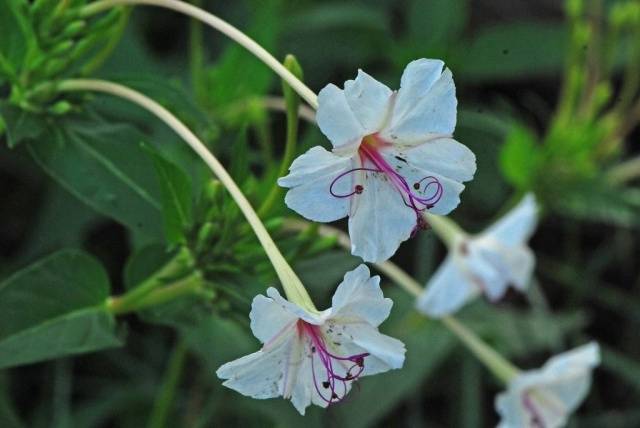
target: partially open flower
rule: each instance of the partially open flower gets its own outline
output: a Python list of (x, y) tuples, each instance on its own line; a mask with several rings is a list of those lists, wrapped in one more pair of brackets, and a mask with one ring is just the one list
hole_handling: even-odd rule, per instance
[(469, 301), (482, 294), (493, 301), (501, 299), (510, 284), (521, 291), (527, 287), (535, 264), (534, 254), (526, 244), (534, 230), (537, 220), (537, 207), (533, 195), (527, 195), (517, 206), (485, 231), (475, 236), (470, 236), (458, 229), (453, 232), (449, 244), (449, 254), (427, 284), (424, 292), (417, 301), (417, 306), (420, 311), (432, 317), (441, 317), (456, 311)]
[(261, 350), (223, 365), (216, 371), (219, 378), (226, 379), (224, 385), (250, 397), (263, 399), (281, 396), (290, 400), (300, 413), (304, 414), (307, 406), (312, 403), (322, 407), (341, 401), (349, 391), (353, 382), (360, 377), (403, 367), (405, 348), (402, 342), (378, 332), (378, 326), (388, 317), (392, 304), (391, 300), (383, 297), (379, 284), (379, 277), (371, 277), (368, 268), (363, 264), (354, 270), (347, 273), (332, 298), (332, 307), (319, 313), (313, 313), (285, 299), (273, 287), (267, 290), (267, 297), (258, 294), (254, 299), (250, 316), (252, 332), (264, 344)]
[(599, 346), (595, 343), (591, 343), (568, 352), (563, 353), (552, 358), (540, 369), (524, 372), (517, 376), (509, 383), (507, 391), (498, 395), (496, 399), (496, 408), (502, 418), (499, 428), (557, 428), (566, 425), (569, 415), (582, 403), (590, 388), (592, 371), (600, 362)]
[(310, 220), (328, 222), (349, 216), (349, 229), (353, 253), (370, 262), (383, 261), (392, 256), (400, 244), (425, 224), (421, 215), (424, 210), (443, 215), (449, 213), (459, 204), (459, 196), (464, 188), (463, 182), (472, 179), (476, 168), (474, 154), (466, 147), (451, 138), (455, 127), (457, 101), (451, 72), (438, 60), (421, 59), (411, 62), (404, 70), (399, 91), (393, 91), (361, 70), (355, 79), (345, 82), (344, 91), (331, 83), (320, 92), (317, 124), (334, 146), (331, 153), (318, 145), (292, 162), (289, 175), (278, 180), (281, 186), (290, 188), (284, 200), (288, 206)]

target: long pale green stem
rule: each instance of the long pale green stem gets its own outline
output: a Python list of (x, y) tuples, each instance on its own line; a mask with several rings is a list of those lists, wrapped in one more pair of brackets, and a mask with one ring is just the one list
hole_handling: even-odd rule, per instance
[(171, 410), (184, 369), (184, 365), (187, 355), (187, 345), (181, 340), (176, 346), (171, 355), (161, 389), (154, 403), (153, 409), (147, 425), (148, 428), (163, 428), (170, 425), (175, 425), (175, 423), (168, 423)]
[(456, 236), (464, 236), (464, 231), (454, 222), (447, 217), (431, 214), (426, 212), (422, 214), (424, 218), (431, 227), (434, 232), (443, 242), (448, 248), (451, 248), (455, 241)]
[(212, 154), (200, 139), (174, 115), (158, 103), (146, 96), (125, 86), (107, 81), (88, 79), (70, 79), (59, 82), (58, 91), (91, 91), (105, 93), (128, 100), (147, 110), (161, 120), (185, 141), (203, 160), (231, 195), (252, 228), (270, 260), (281, 282), (287, 297), (292, 301), (312, 311), (317, 310), (302, 283), (276, 245), (251, 205), (235, 182), (220, 162)]
[[(443, 324), (458, 337), (467, 348), (497, 377), (506, 384), (520, 372), (517, 368), (483, 341), (463, 324), (452, 316), (448, 316), (439, 319)], [(402, 269), (390, 261), (373, 263), (377, 270), (384, 274), (396, 284), (415, 297), (419, 297), (423, 291), (423, 287)], [(325, 236), (332, 236), (336, 238), (339, 245), (348, 250), (350, 249), (350, 241), (348, 236), (342, 231), (329, 226), (321, 226), (317, 229), (319, 234)], [(297, 220), (287, 220), (284, 226), (294, 230), (305, 230), (310, 226), (308, 222)]]
[(179, 0), (100, 0), (86, 6), (82, 11), (82, 16), (88, 17), (120, 5), (145, 5), (161, 7), (173, 10), (199, 20), (224, 34), (245, 48), (259, 59), (283, 79), (310, 105), (315, 109), (319, 106), (316, 94), (297, 78), (266, 50), (252, 39), (230, 24), (214, 15), (194, 6)]

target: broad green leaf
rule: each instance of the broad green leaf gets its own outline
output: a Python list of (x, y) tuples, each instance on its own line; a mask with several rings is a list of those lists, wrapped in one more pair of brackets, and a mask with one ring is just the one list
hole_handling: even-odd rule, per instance
[(162, 212), (164, 220), (164, 225), (165, 237), (170, 244), (178, 244), (187, 242), (185, 233), (192, 224), (193, 219), (192, 214), (192, 189), (190, 177), (178, 166), (164, 157), (156, 150), (149, 146), (145, 145), (144, 148), (149, 154), (153, 161), (155, 167), (161, 190), (161, 194)]
[(413, 0), (410, 4), (407, 14), (408, 22), (408, 35), (409, 40), (421, 45), (422, 49), (427, 50), (440, 46), (446, 45), (456, 39), (464, 27), (468, 13), (466, 0), (432, 0), (428, 1), (420, 0)]
[(538, 169), (540, 162), (540, 151), (538, 147), (535, 135), (526, 128), (517, 126), (509, 133), (500, 153), (500, 165), (503, 175), (511, 184), (520, 189), (526, 190), (531, 188), (534, 179), (534, 175)]
[(564, 62), (564, 51), (566, 39), (566, 30), (563, 24), (550, 23), (522, 22), (498, 25), (484, 29), (471, 40), (460, 45), (456, 51), (456, 75), (466, 80), (481, 81), (489, 81), (521, 79), (561, 72)]
[(48, 257), (18, 272), (0, 284), (0, 368), (30, 363), (72, 354), (84, 353), (121, 345), (121, 341), (116, 334), (114, 318), (106, 311), (105, 302), (109, 295), (109, 282), (106, 274), (100, 264), (87, 254), (77, 251), (65, 250)]
[(134, 128), (127, 125), (108, 124), (94, 118), (82, 119), (75, 118), (67, 120), (52, 130), (52, 135), (28, 144), (29, 151), (38, 164), (61, 185), (85, 203), (101, 213), (148, 237), (161, 237), (163, 232), (161, 192), (152, 161), (138, 144), (145, 138)]
[(0, 103), (0, 117), (4, 124), (6, 134), (7, 144), (9, 148), (13, 148), (23, 141), (35, 139), (45, 132), (47, 126), (46, 119), (42, 116), (31, 113), (5, 103)]
[(28, 3), (24, 0), (3, 0), (0, 4), (0, 27), (2, 34), (0, 38), (0, 76), (11, 77), (21, 66), (29, 46), (31, 46), (34, 40), (34, 36), (28, 21)]

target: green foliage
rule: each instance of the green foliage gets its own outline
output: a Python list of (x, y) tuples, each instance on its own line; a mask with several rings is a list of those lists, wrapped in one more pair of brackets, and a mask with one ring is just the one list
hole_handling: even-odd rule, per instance
[(130, 125), (108, 123), (95, 117), (68, 118), (47, 132), (49, 137), (28, 145), (29, 151), (37, 163), (54, 179), (78, 198), (97, 211), (126, 225), (137, 232), (149, 237), (161, 237), (163, 229), (161, 216), (162, 202), (160, 186), (157, 180), (153, 162), (139, 144), (145, 137)]
[[(222, 363), (258, 350), (259, 344), (250, 331), (248, 315), (253, 297), (278, 283), (273, 269), (239, 210), (224, 188), (168, 127), (138, 107), (109, 97), (88, 98), (56, 92), (59, 79), (103, 75), (152, 97), (185, 122), (219, 158), (256, 208), (276, 194), (260, 217), (320, 308), (326, 308), (344, 273), (361, 263), (313, 227), (296, 232), (285, 219), (292, 216), (274, 182), (290, 164), (288, 158), (327, 141), (315, 126), (297, 121), (298, 96), (285, 85), (287, 136), (281, 112), (273, 113), (264, 98), (281, 92), (273, 73), (243, 48), (172, 13), (140, 6), (131, 17), (124, 8), (89, 17), (79, 14), (85, 0), (0, 0), (0, 137), (0, 191), (7, 193), (0, 211), (0, 271), (6, 278), (0, 285), (0, 369), (0, 401), (0, 426), (140, 427), (147, 423), (156, 402), (165, 421), (184, 427), (231, 426), (490, 426), (496, 421), (491, 402), (499, 386), (437, 321), (425, 320), (412, 310), (413, 300), (390, 284), (383, 289), (394, 301), (392, 316), (381, 329), (408, 345), (405, 368), (361, 380), (344, 403), (325, 412), (311, 407), (303, 419), (286, 400), (252, 400), (222, 387), (214, 372)], [(531, 7), (516, 20), (505, 5), (478, 9), (475, 2), (435, 0), (329, 2), (284, 0), (223, 2), (195, 1), (248, 33), (279, 59), (291, 52), (284, 65), (304, 73), (310, 87), (316, 90), (331, 82), (341, 84), (359, 68), (395, 88), (407, 62), (420, 57), (444, 59), (455, 75), (460, 115), (455, 137), (476, 153), (478, 170), (453, 217), (470, 231), (478, 231), (522, 193), (533, 191), (544, 206), (540, 227), (533, 240), (540, 285), (524, 299), (510, 295), (498, 305), (476, 302), (459, 313), (462, 321), (524, 369), (536, 367), (547, 356), (592, 337), (605, 342), (602, 374), (597, 372), (593, 396), (574, 421), (574, 427), (637, 426), (638, 393), (638, 350), (634, 347), (639, 320), (637, 246), (640, 206), (637, 163), (619, 164), (634, 151), (632, 132), (637, 123), (640, 58), (638, 1), (605, 1), (601, 11), (591, 10), (588, 2), (569, 1), (567, 20), (549, 19)], [(428, 231), (404, 245), (394, 260), (420, 281), (428, 279), (443, 257), (442, 248)], [(185, 343), (187, 355), (171, 368), (185, 375), (161, 388), (174, 343)], [(51, 363), (45, 360), (121, 346), (113, 312), (129, 330), (126, 347)], [(64, 250), (20, 270), (40, 256), (68, 246), (83, 247), (92, 253)], [(188, 291), (166, 300), (179, 287)], [(32, 376), (41, 390), (32, 393)], [(130, 306), (117, 305), (133, 295)], [(16, 227), (18, 216), (28, 230)], [(42, 362), (26, 369), (12, 367)]]
[(84, 253), (77, 251), (64, 251), (55, 254), (18, 272), (0, 284), (0, 368), (35, 362), (67, 355), (94, 351), (123, 344), (116, 333), (114, 318), (107, 312), (106, 301), (110, 292), (109, 280), (100, 264)]
[(176, 165), (165, 158), (156, 150), (148, 146), (143, 146), (153, 161), (157, 175), (161, 190), (161, 194), (162, 212), (164, 220), (164, 225), (165, 237), (170, 244), (182, 244), (186, 242), (186, 232), (191, 226), (193, 221), (192, 212), (192, 189), (190, 177)]
[(540, 162), (540, 150), (538, 147), (537, 139), (528, 129), (521, 127), (514, 127), (508, 135), (503, 146), (500, 156), (500, 164), (503, 175), (509, 182), (519, 189), (527, 189), (531, 188)]
[(3, 35), (0, 41), (0, 83), (4, 79), (14, 79), (19, 66), (21, 65), (29, 49), (34, 43), (34, 36), (33, 32), (29, 26), (27, 15), (27, 2), (23, 0), (5, 0), (0, 5), (0, 28), (2, 28)]

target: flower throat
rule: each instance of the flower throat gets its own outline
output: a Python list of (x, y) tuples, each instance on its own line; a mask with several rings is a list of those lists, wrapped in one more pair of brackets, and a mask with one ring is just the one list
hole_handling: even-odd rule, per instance
[[(416, 212), (417, 222), (416, 229), (426, 227), (421, 212), (433, 208), (441, 198), (443, 194), (443, 186), (435, 176), (425, 176), (418, 181), (409, 185), (405, 177), (399, 173), (400, 168), (391, 166), (379, 151), (390, 144), (381, 139), (377, 133), (364, 137), (358, 149), (362, 167), (351, 169), (338, 175), (332, 182), (329, 189), (332, 196), (339, 198), (346, 198), (361, 194), (365, 189), (363, 184), (357, 183), (354, 187), (352, 192), (345, 194), (338, 194), (334, 191), (334, 187), (341, 179), (358, 171), (377, 173), (383, 174), (402, 196), (404, 204)], [(434, 187), (433, 195), (425, 196), (429, 187)], [(396, 156), (399, 161), (406, 162), (403, 158)]]

